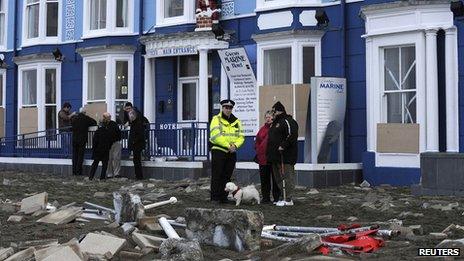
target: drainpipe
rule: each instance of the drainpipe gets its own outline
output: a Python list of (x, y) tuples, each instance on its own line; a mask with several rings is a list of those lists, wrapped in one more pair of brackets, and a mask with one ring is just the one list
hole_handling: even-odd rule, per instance
[(340, 10), (341, 28), (340, 32), (341, 36), (341, 45), (340, 49), (341, 55), (341, 77), (345, 78), (346, 74), (346, 38), (345, 40), (346, 34), (346, 21), (345, 17), (346, 13), (346, 0), (340, 0)]
[[(140, 0), (139, 3), (140, 3), (139, 14), (139, 26), (138, 43), (138, 47), (140, 54), (140, 85), (141, 89), (144, 88), (145, 74), (144, 76), (145, 68), (145, 61), (143, 55), (143, 46), (140, 42), (140, 38), (142, 37), (143, 33), (144, 12), (144, 0)], [(145, 115), (146, 112), (143, 111), (144, 104), (144, 100), (145, 98), (143, 94), (142, 96), (143, 90), (140, 90), (140, 97), (141, 106), (139, 107)]]
[[(13, 62), (13, 71), (14, 75), (13, 86), (13, 98), (15, 102), (14, 101), (13, 119), (18, 119), (19, 121), (17, 111), (18, 113), (17, 106), (19, 105), (18, 100), (18, 90), (19, 86), (17, 86), (18, 84), (18, 67), (14, 61)], [(16, 31), (18, 19), (18, 1), (14, 1), (14, 28), (15, 28), (13, 36), (14, 37), (13, 54), (13, 58), (17, 56), (18, 53), (17, 48), (17, 29)], [(13, 136), (18, 132), (17, 125), (18, 127), (17, 121), (13, 120), (14, 124), (13, 129), (14, 133), (11, 135)]]

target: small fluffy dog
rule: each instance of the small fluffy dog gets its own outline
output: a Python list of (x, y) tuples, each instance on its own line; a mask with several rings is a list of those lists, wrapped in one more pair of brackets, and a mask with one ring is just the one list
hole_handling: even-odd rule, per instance
[(241, 188), (232, 182), (229, 182), (226, 184), (225, 191), (230, 193), (228, 195), (232, 194), (232, 196), (235, 200), (236, 202), (236, 206), (239, 206), (242, 200), (246, 202), (250, 202), (254, 199), (257, 203), (258, 204), (260, 204), (260, 198), (259, 193), (256, 188), (252, 185), (247, 186), (243, 188)]

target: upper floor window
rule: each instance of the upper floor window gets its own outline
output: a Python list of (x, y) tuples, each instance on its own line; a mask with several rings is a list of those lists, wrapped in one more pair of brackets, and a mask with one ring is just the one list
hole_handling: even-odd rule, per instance
[(133, 15), (130, 15), (134, 9), (133, 10), (134, 1), (126, 0), (86, 0), (84, 14), (84, 37), (92, 37), (106, 35), (111, 35), (132, 32)]
[(6, 39), (7, 21), (6, 17), (7, 13), (7, 1), (5, 0), (0, 0), (0, 49), (5, 49), (6, 45)]
[(49, 40), (56, 41), (58, 40), (59, 33), (60, 9), (59, 0), (26, 0), (24, 13), (25, 15), (23, 25), (24, 30), (23, 37), (23, 44), (27, 45), (32, 44), (50, 43)]
[(167, 26), (185, 23), (195, 23), (195, 2), (197, 1), (191, 0), (157, 0), (156, 12), (157, 24), (159, 26)]

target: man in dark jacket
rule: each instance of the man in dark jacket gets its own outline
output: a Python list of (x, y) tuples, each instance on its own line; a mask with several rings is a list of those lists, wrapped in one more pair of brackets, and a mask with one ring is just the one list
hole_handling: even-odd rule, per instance
[(268, 132), (268, 142), (266, 155), (268, 163), (272, 164), (273, 175), (280, 190), (280, 191), (284, 193), (284, 198), (275, 204), (278, 206), (293, 206), (292, 196), (294, 188), (295, 171), (294, 166), (297, 160), (298, 154), (297, 137), (298, 139), (298, 123), (291, 117), (293, 116), (287, 114), (284, 106), (278, 101), (273, 105), (274, 115), (274, 120)]
[(73, 137), (72, 141), (73, 147), (73, 156), (72, 160), (73, 170), (73, 175), (82, 175), (82, 168), (84, 156), (85, 146), (88, 140), (88, 127), (97, 125), (97, 122), (86, 114), (85, 108), (81, 108), (79, 114), (73, 118), (72, 123), (72, 129)]
[(103, 119), (106, 124), (107, 122), (108, 134), (112, 144), (109, 152), (108, 169), (108, 177), (119, 177), (121, 166), (121, 138), (122, 134), (120, 128), (116, 122), (111, 120), (111, 115), (106, 111), (103, 115)]
[(112, 143), (112, 139), (111, 134), (109, 128), (109, 120), (104, 117), (100, 126), (95, 133), (93, 137), (93, 151), (92, 155), (93, 161), (89, 175), (89, 180), (92, 180), (95, 174), (97, 168), (100, 161), (102, 162), (102, 166), (100, 180), (106, 179), (106, 171), (108, 166), (109, 154)]
[(129, 140), (128, 142), (129, 150), (133, 152), (133, 161), (136, 179), (140, 180), (143, 179), (143, 174), (141, 161), (141, 157), (142, 151), (145, 147), (146, 142), (145, 139), (145, 128), (143, 120), (140, 114), (139, 114), (134, 111), (129, 112), (130, 127)]

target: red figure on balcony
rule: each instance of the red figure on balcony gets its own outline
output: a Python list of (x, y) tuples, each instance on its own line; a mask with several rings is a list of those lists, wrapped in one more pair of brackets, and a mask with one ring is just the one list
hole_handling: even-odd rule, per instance
[(203, 31), (212, 30), (213, 24), (218, 24), (221, 10), (218, 7), (218, 0), (197, 0), (196, 19), (197, 23), (197, 27), (196, 31)]

